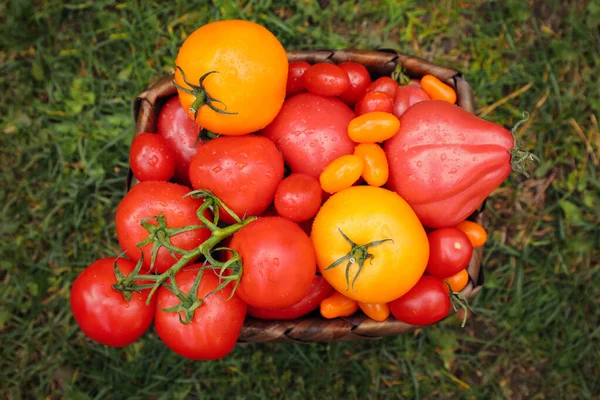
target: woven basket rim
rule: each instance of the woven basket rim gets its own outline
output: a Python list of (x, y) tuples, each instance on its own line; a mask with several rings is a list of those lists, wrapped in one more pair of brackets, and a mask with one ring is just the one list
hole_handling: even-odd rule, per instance
[[(359, 311), (351, 317), (328, 320), (314, 312), (307, 316), (299, 319), (270, 321), (247, 317), (238, 342), (267, 342), (280, 341), (302, 343), (375, 339), (404, 333), (419, 328), (396, 320), (392, 317), (382, 322), (374, 322)], [(464, 76), (460, 71), (435, 64), (421, 58), (405, 54), (389, 49), (382, 49), (378, 51), (356, 50), (325, 50), (287, 51), (289, 62), (306, 61), (312, 64), (320, 62), (340, 63), (345, 62), (356, 62), (365, 66), (373, 76), (388, 76), (400, 64), (410, 77), (419, 78), (426, 74), (431, 74), (453, 87), (457, 93), (457, 105), (469, 112), (474, 113), (474, 105), (472, 91)], [(156, 132), (156, 122), (160, 108), (165, 101), (176, 94), (172, 75), (167, 75), (154, 82), (135, 98), (133, 106), (134, 118), (136, 122), (135, 135), (145, 132)], [(479, 247), (474, 250), (473, 256), (468, 266), (469, 282), (461, 292), (469, 300), (483, 287), (484, 279), (482, 266), (483, 248)], [(472, 214), (469, 219), (485, 225), (484, 215), (485, 201), (477, 211)], [(137, 182), (129, 170), (126, 185), (128, 191)]]

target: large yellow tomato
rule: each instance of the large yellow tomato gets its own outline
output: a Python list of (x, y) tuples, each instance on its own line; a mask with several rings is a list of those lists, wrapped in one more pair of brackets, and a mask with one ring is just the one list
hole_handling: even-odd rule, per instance
[(427, 236), (423, 227), (411, 207), (396, 193), (383, 188), (366, 186), (354, 186), (336, 193), (327, 200), (315, 218), (312, 229), (311, 238), (316, 251), (318, 267), (322, 275), (334, 288), (348, 297), (363, 303), (387, 303), (403, 295), (413, 287), (424, 273), (429, 258), (429, 246)]
[(253, 22), (240, 20), (226, 20), (206, 24), (195, 31), (183, 42), (176, 59), (175, 81), (182, 106), (189, 116), (206, 129), (215, 133), (227, 135), (240, 135), (258, 131), (270, 123), (279, 112), (285, 97), (288, 68), (288, 62), (285, 50), (276, 37), (267, 29)]

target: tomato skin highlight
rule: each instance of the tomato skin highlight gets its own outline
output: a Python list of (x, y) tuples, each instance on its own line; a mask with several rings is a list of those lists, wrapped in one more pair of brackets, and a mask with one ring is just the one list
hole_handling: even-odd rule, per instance
[(354, 155), (347, 155), (339, 158), (330, 163), (321, 174), (319, 179), (321, 187), (324, 191), (331, 194), (338, 192), (351, 186), (360, 178), (364, 168), (363, 160), (359, 157)]
[[(139, 260), (143, 251), (144, 257), (144, 273), (150, 269), (153, 243), (148, 243), (140, 250), (136, 244), (148, 238), (149, 232), (139, 224), (142, 219), (154, 217), (160, 214), (164, 216), (168, 228), (177, 228), (201, 223), (196, 214), (199, 207), (203, 204), (203, 200), (185, 196), (189, 193), (189, 189), (184, 186), (162, 181), (145, 181), (136, 185), (126, 194), (117, 207), (116, 216), (116, 224), (117, 238), (121, 247), (129, 258), (135, 262)], [(186, 250), (191, 250), (203, 243), (211, 234), (210, 229), (204, 228), (180, 233), (171, 237), (170, 240), (172, 245)], [(182, 256), (178, 254), (176, 260), (165, 247), (161, 247), (158, 251), (153, 271), (160, 273), (164, 272), (174, 264)], [(211, 215), (207, 210), (204, 215), (210, 219)], [(157, 221), (147, 221), (155, 226)]]
[[(227, 205), (239, 217), (260, 215), (272, 202), (277, 188), (283, 178), (284, 172), (284, 162), (281, 154), (273, 142), (264, 137), (251, 135), (232, 137), (220, 137), (212, 140), (202, 146), (192, 160), (190, 166), (190, 180), (194, 189), (206, 189), (211, 191)], [(232, 224), (235, 220), (222, 207), (219, 214), (221, 220)]]
[(371, 78), (367, 69), (361, 64), (350, 62), (345, 62), (337, 65), (346, 72), (349, 78), (350, 85), (346, 91), (339, 96), (340, 99), (352, 107), (360, 98), (362, 98), (371, 82)]
[(398, 320), (412, 325), (419, 326), (429, 325), (437, 322), (445, 318), (449, 313), (451, 306), (451, 302), (447, 285), (442, 279), (432, 276), (424, 275), (410, 291), (401, 297), (389, 303), (391, 314)]
[(299, 302), (309, 291), (316, 272), (316, 260), (314, 250), (309, 238), (303, 230), (296, 224), (284, 218), (278, 217), (262, 217), (245, 226), (233, 235), (229, 247), (240, 254), (243, 266), (243, 273), (237, 292), (241, 299), (251, 306), (266, 309), (278, 309), (290, 307)]
[(423, 90), (430, 96), (432, 100), (439, 100), (447, 102), (451, 104), (455, 104), (457, 99), (456, 93), (452, 87), (444, 83), (436, 77), (432, 75), (424, 75), (420, 83)]
[(165, 139), (172, 150), (174, 154), (175, 166), (175, 182), (190, 186), (188, 171), (190, 162), (203, 142), (198, 138), (201, 128), (200, 126), (190, 119), (186, 112), (181, 106), (178, 96), (174, 96), (164, 104), (159, 113), (157, 123), (157, 133)]
[(453, 275), (444, 279), (445, 282), (449, 284), (452, 291), (455, 292), (459, 292), (465, 288), (469, 280), (469, 276), (467, 271), (468, 270), (464, 269)]
[(420, 86), (416, 86), (412, 84), (401, 86), (398, 88), (396, 96), (394, 100), (393, 111), (394, 115), (399, 118), (409, 107), (422, 101), (431, 100), (431, 98)]
[(347, 135), (348, 124), (355, 116), (354, 112), (344, 103), (339, 99), (321, 96), (310, 93), (301, 93), (286, 100), (281, 111), (272, 123), (263, 130), (261, 134), (271, 139), (282, 153), (292, 172), (308, 174), (317, 179), (326, 166), (335, 159), (343, 155), (352, 154), (355, 145)]
[(389, 167), (385, 153), (381, 147), (377, 144), (360, 144), (355, 147), (354, 154), (362, 159), (364, 165), (362, 177), (370, 186), (375, 186), (377, 187), (382, 186), (387, 182), (389, 174)]
[(248, 306), (248, 314), (256, 318), (267, 320), (291, 320), (299, 318), (310, 313), (318, 308), (323, 300), (331, 295), (333, 289), (325, 279), (319, 275), (315, 275), (310, 289), (307, 295), (297, 303), (290, 307), (282, 309), (264, 309)]
[(471, 259), (473, 252), (473, 248), (466, 234), (455, 228), (442, 228), (429, 233), (428, 238), (430, 250), (430, 254), (428, 264), (426, 269), (427, 273), (440, 278), (447, 278), (458, 273), (467, 267)]
[(86, 335), (96, 342), (113, 347), (123, 347), (132, 343), (143, 335), (151, 325), (154, 316), (155, 298), (151, 299), (150, 305), (145, 305), (150, 289), (134, 292), (129, 303), (122, 294), (111, 286), (117, 282), (113, 267), (116, 260), (119, 269), (124, 276), (128, 276), (135, 268), (135, 264), (128, 259), (104, 258), (92, 263), (80, 273), (73, 283), (71, 290), (70, 303), (72, 312), (79, 326)]
[(311, 66), (305, 73), (303, 77), (303, 82), (306, 89), (312, 93), (325, 96), (340, 96), (350, 88), (350, 81), (348, 75), (345, 70), (334, 64), (326, 63), (318, 63)]
[(358, 302), (345, 296), (341, 292), (334, 291), (331, 295), (323, 300), (320, 305), (320, 312), (323, 317), (327, 319), (331, 319), (341, 317), (347, 317), (353, 315), (359, 308)]
[[(184, 357), (195, 360), (213, 360), (224, 357), (232, 351), (236, 344), (243, 325), (246, 314), (247, 306), (235, 293), (231, 299), (232, 283), (216, 293), (207, 295), (219, 286), (219, 279), (213, 271), (205, 270), (201, 278), (197, 293), (197, 299), (204, 298), (203, 304), (194, 311), (194, 315), (191, 322), (185, 325), (180, 322), (178, 312), (168, 312), (163, 310), (181, 303), (179, 299), (164, 286), (159, 289), (156, 295), (156, 307), (155, 328), (158, 335), (161, 339), (171, 350)], [(175, 276), (176, 283), (183, 293), (188, 294), (202, 264), (195, 264), (180, 270)]]
[(357, 143), (373, 143), (382, 142), (389, 139), (396, 134), (400, 126), (400, 121), (393, 114), (377, 111), (364, 114), (355, 118), (349, 123), (348, 132), (350, 139)]
[(175, 170), (175, 164), (174, 153), (166, 141), (162, 136), (151, 133), (143, 133), (136, 136), (133, 141), (130, 150), (130, 167), (135, 177), (140, 181), (154, 180), (161, 181), (167, 181), (173, 177)]
[(306, 91), (303, 80), (304, 73), (312, 66), (309, 63), (302, 61), (298, 62), (293, 62), (289, 64), (288, 75), (286, 89), (286, 97), (290, 97), (299, 93)]
[(488, 195), (502, 183), (512, 171), (510, 149), (514, 148), (514, 139), (511, 133), (501, 126), (481, 119), (459, 107), (443, 101), (430, 100), (418, 103), (410, 107), (400, 118), (401, 125), (397, 134), (385, 142), (383, 146), (388, 158), (390, 174), (386, 187), (396, 192), (409, 203), (424, 225), (433, 228), (453, 227), (473, 213), (482, 203)]
[(274, 204), (277, 214), (294, 222), (301, 222), (306, 221), (314, 217), (320, 208), (322, 201), (322, 190), (319, 181), (307, 174), (298, 174), (292, 173), (280, 183), (275, 194)]
[(355, 111), (358, 116), (371, 112), (377, 111), (382, 112), (392, 113), (394, 108), (394, 99), (388, 92), (367, 92), (355, 105)]
[(465, 220), (456, 225), (456, 228), (464, 232), (468, 237), (473, 247), (481, 247), (486, 243), (487, 239), (487, 234), (484, 227), (479, 224), (468, 220)]
[(386, 320), (390, 314), (390, 309), (387, 303), (382, 303), (373, 304), (365, 303), (359, 303), (358, 304), (360, 308), (365, 314), (368, 317), (378, 322), (382, 322)]
[(367, 92), (383, 92), (387, 93), (394, 99), (396, 95), (399, 86), (397, 82), (393, 79), (389, 77), (385, 76), (377, 79), (371, 83), (367, 89)]
[(192, 120), (212, 132), (225, 135), (243, 135), (258, 131), (270, 123), (279, 112), (285, 98), (288, 73), (288, 61), (286, 51), (280, 42), (268, 29), (251, 21), (239, 20), (222, 20), (206, 24), (197, 29), (188, 36), (180, 47), (175, 63), (176, 68), (175, 81), (180, 87), (188, 90), (192, 87), (184, 81), (181, 69), (185, 73), (186, 79), (191, 84), (198, 85), (200, 78), (211, 71), (217, 71), (207, 76), (202, 85), (209, 96), (222, 102), (212, 102), (214, 108), (236, 114), (224, 114), (213, 110), (207, 105), (199, 106), (196, 118), (191, 108), (197, 97), (178, 88), (178, 95), (182, 106)]
[[(403, 295), (417, 282), (424, 272), (429, 255), (429, 246), (424, 229), (414, 212), (400, 196), (386, 189), (369, 186), (354, 186), (332, 195), (322, 206), (314, 220), (311, 237), (316, 252), (319, 271), (336, 290), (351, 298), (364, 303), (386, 303)], [(356, 244), (361, 245), (387, 239), (392, 239), (378, 245), (368, 248), (368, 253), (374, 256), (365, 262), (364, 266), (353, 285), (349, 284), (345, 274), (347, 261), (327, 270), (333, 263), (348, 255), (352, 248), (340, 231)], [(359, 266), (357, 261), (350, 265), (349, 274), (350, 284), (356, 275)]]

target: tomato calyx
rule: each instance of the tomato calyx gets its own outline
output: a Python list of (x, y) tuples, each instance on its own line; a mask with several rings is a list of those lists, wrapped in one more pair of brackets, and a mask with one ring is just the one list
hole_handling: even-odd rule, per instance
[[(175, 276), (170, 277), (170, 282), (165, 284), (165, 287), (169, 290), (181, 301), (180, 303), (168, 308), (164, 308), (163, 311), (168, 312), (178, 312), (179, 322), (185, 325), (190, 323), (193, 318), (195, 310), (203, 304), (205, 298), (197, 298), (197, 292), (203, 273), (203, 269), (200, 269), (194, 280), (193, 284), (188, 293), (184, 294), (178, 287), (175, 280)], [(181, 312), (183, 312), (185, 319), (182, 318)]]
[(215, 248), (214, 251), (227, 251), (232, 254), (232, 258), (231, 258), (225, 262), (221, 262), (214, 259), (210, 253), (206, 253), (206, 259), (211, 265), (205, 267), (209, 269), (218, 270), (217, 274), (220, 282), (218, 286), (208, 294), (216, 293), (224, 288), (229, 284), (233, 282), (234, 286), (228, 299), (227, 300), (231, 299), (235, 293), (241, 281), (243, 271), (243, 267), (241, 257), (236, 250), (226, 247)]
[(466, 297), (462, 293), (453, 291), (449, 283), (445, 281), (444, 282), (448, 287), (451, 304), (454, 312), (458, 312), (459, 310), (463, 310), (463, 318), (461, 324), (461, 328), (465, 326), (467, 320), (468, 312), (469, 311), (473, 312), (470, 306)]
[(407, 85), (410, 81), (410, 77), (409, 76), (405, 74), (405, 69), (401, 65), (397, 65), (391, 75), (391, 78), (395, 81), (401, 86)]
[(136, 283), (136, 279), (139, 279), (139, 273), (142, 267), (143, 263), (143, 254), (142, 256), (136, 265), (135, 269), (127, 276), (123, 274), (118, 266), (118, 261), (119, 257), (116, 258), (113, 264), (113, 268), (114, 272), (117, 282), (113, 286), (114, 289), (122, 293), (126, 301), (130, 301), (134, 292), (138, 292), (145, 289), (151, 288), (154, 284), (142, 284)]
[[(345, 274), (347, 286), (346, 291), (350, 289), (354, 290), (354, 285), (363, 268), (366, 261), (370, 261), (374, 258), (373, 254), (369, 253), (369, 248), (382, 244), (389, 241), (393, 243), (393, 239), (388, 238), (374, 241), (361, 245), (354, 243), (338, 226), (338, 230), (342, 236), (351, 247), (351, 250), (344, 256), (340, 258), (327, 267), (325, 271), (332, 269), (347, 261), (348, 261), (345, 268)], [(356, 263), (358, 264), (358, 268), (350, 283), (350, 268)]]
[(514, 138), (515, 144), (513, 148), (508, 150), (511, 156), (511, 166), (513, 170), (518, 173), (522, 173), (528, 179), (530, 176), (525, 167), (525, 162), (528, 161), (540, 163), (540, 159), (534, 154), (530, 152), (523, 150), (524, 145), (522, 141), (516, 138), (517, 130), (519, 127), (529, 119), (529, 113), (524, 111), (523, 115), (523, 119), (517, 122), (512, 129), (511, 132)]
[[(178, 66), (174, 67), (179, 70), (182, 76), (184, 83), (190, 88), (185, 88), (173, 81), (176, 88), (194, 97), (195, 99), (189, 109), (190, 112), (194, 113), (194, 120), (196, 120), (199, 111), (202, 106), (206, 105), (212, 110), (220, 114), (224, 114), (233, 115), (238, 113), (236, 112), (230, 112), (226, 111), (227, 105), (221, 100), (211, 97), (204, 87), (204, 80), (210, 75), (219, 72), (214, 70), (206, 73), (199, 78), (199, 84), (195, 85), (187, 81), (185, 74), (182, 68)], [(213, 103), (218, 103), (223, 105), (224, 109), (217, 108)]]

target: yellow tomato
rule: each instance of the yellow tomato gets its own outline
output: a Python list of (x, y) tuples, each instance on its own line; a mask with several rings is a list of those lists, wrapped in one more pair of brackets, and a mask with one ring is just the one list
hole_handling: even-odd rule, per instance
[(371, 143), (382, 142), (389, 139), (397, 133), (400, 126), (399, 119), (394, 115), (390, 113), (378, 111), (374, 111), (359, 116), (350, 121), (348, 128), (348, 134), (351, 140), (357, 143)]
[(316, 253), (319, 270), (324, 277), (335, 289), (348, 297), (363, 303), (387, 303), (400, 297), (410, 290), (424, 273), (429, 258), (429, 246), (427, 236), (423, 227), (411, 207), (396, 193), (383, 188), (366, 186), (354, 186), (341, 191), (331, 196), (321, 208), (314, 220), (311, 236)]

